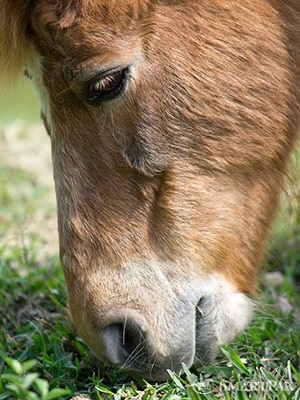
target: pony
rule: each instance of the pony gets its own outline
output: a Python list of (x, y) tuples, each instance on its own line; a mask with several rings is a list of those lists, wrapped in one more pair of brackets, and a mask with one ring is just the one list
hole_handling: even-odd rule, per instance
[(58, 214), (60, 257), (66, 283), (70, 313), (81, 336), (101, 359), (151, 380), (160, 381), (168, 379), (168, 368), (181, 374), (182, 364), (200, 366), (212, 362), (220, 345), (230, 342), (245, 329), (251, 320), (260, 264), (279, 203), (280, 195), (299, 127), (300, 111), (300, 2), (294, 0), (2, 0), (0, 11), (0, 73), (3, 84), (10, 87), (18, 75), (24, 73), (32, 82), (40, 101), (41, 116), (51, 141)]

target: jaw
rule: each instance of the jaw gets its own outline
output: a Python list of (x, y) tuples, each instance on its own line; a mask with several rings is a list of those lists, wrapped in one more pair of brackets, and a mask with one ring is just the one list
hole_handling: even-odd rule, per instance
[[(207, 365), (212, 361), (218, 351), (219, 346), (231, 341), (244, 330), (251, 320), (252, 312), (252, 302), (246, 295), (240, 292), (230, 283), (217, 274), (205, 275), (201, 278), (189, 277), (176, 273), (176, 266), (171, 264), (162, 266), (160, 262), (150, 262), (133, 265), (125, 265), (118, 271), (114, 271), (109, 280), (105, 280), (105, 275), (98, 272), (82, 286), (84, 292), (80, 293), (68, 284), (70, 310), (75, 324), (80, 334), (100, 358), (129, 372), (133, 372), (149, 380), (162, 381), (169, 379), (168, 369), (181, 374), (183, 363), (190, 367)], [(169, 270), (170, 274), (166, 276), (160, 272)], [(145, 280), (145, 268), (147, 268), (147, 277)]]

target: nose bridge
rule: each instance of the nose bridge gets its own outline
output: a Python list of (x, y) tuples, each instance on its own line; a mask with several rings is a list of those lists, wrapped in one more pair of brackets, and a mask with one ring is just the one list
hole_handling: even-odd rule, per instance
[(143, 315), (146, 319), (159, 314), (176, 307), (176, 313), (184, 313), (189, 306), (194, 307), (199, 300), (198, 293), (198, 284), (193, 277), (186, 274), (184, 267), (158, 260), (146, 259), (124, 264), (118, 268), (111, 268), (107, 266), (86, 275), (86, 279), (82, 288), (86, 292), (87, 301), (95, 307), (101, 309), (101, 314), (105, 314), (109, 317), (115, 310), (121, 314), (125, 309), (123, 317), (126, 318), (126, 311), (132, 313), (135, 309), (138, 314)]

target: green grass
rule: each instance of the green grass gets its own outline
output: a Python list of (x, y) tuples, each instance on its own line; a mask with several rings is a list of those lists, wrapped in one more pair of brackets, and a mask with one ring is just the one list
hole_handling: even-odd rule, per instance
[[(47, 260), (42, 264), (36, 262), (36, 248), (32, 242), (32, 248), (11, 248), (9, 256), (6, 248), (0, 250), (1, 291), (0, 312), (2, 329), (0, 335), (0, 399), (48, 399), (52, 398), (69, 399), (76, 392), (89, 394), (92, 399), (120, 398), (135, 399), (258, 399), (300, 399), (300, 347), (299, 342), (300, 330), (299, 300), (287, 280), (275, 293), (294, 305), (294, 311), (288, 313), (277, 311), (273, 293), (269, 290), (264, 290), (254, 321), (247, 330), (234, 344), (224, 347), (215, 365), (188, 372), (181, 378), (170, 372), (171, 382), (158, 385), (151, 384), (132, 376), (127, 377), (116, 369), (97, 364), (71, 324), (66, 311), (66, 297), (64, 281), (57, 257)], [(38, 385), (42, 383), (48, 388), (48, 393), (55, 395), (54, 389), (66, 390), (66, 396), (59, 392), (59, 397), (43, 397)], [(14, 365), (12, 360), (18, 360), (20, 364)]]
[[(287, 226), (283, 224), (294, 211), (286, 208), (276, 231), (268, 260), (272, 269), (281, 270), (284, 278), (279, 286), (264, 288), (258, 300), (254, 320), (244, 334), (231, 345), (223, 347), (214, 365), (190, 371), (185, 367), (185, 373), (181, 378), (170, 371), (170, 381), (162, 384), (152, 384), (132, 375), (125, 375), (119, 370), (99, 363), (78, 335), (71, 323), (67, 311), (65, 283), (58, 259), (56, 241), (48, 238), (49, 229), (42, 226), (55, 219), (55, 205), (51, 199), (54, 188), (42, 182), (34, 170), (20, 165), (18, 157), (11, 159), (6, 153), (6, 148), (0, 148), (0, 346), (0, 399), (36, 400), (71, 399), (77, 392), (92, 399), (159, 399), (166, 400), (191, 399), (230, 399), (245, 400), (249, 399), (294, 400), (300, 399), (300, 302), (299, 287), (300, 265), (300, 240), (299, 217), (296, 213)], [(27, 122), (17, 135), (22, 140), (28, 136), (28, 145), (32, 140), (31, 129), (33, 120), (28, 111), (23, 110)], [(3, 131), (11, 117), (1, 115), (3, 128), (0, 133), (0, 141), (5, 139)], [(29, 224), (42, 218), (42, 224), (35, 223), (33, 229)], [(50, 240), (51, 245), (47, 251), (42, 251)], [(22, 85), (21, 92), (27, 98), (26, 91)], [(15, 108), (23, 108), (22, 101)]]
[(39, 117), (39, 107), (37, 97), (31, 88), (28, 79), (20, 79), (20, 81), (16, 82), (16, 89), (10, 92), (2, 93), (0, 95), (0, 121), (3, 123), (8, 123), (12, 121), (20, 119), (29, 122), (36, 121)]

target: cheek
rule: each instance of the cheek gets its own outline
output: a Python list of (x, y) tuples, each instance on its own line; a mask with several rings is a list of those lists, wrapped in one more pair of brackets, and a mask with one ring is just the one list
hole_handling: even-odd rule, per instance
[[(258, 264), (263, 251), (267, 233), (274, 214), (270, 209), (276, 202), (276, 198), (264, 182), (254, 181), (239, 183), (228, 177), (220, 176), (207, 176), (192, 170), (193, 167), (178, 166), (168, 173), (155, 204), (152, 223), (152, 230), (158, 250), (171, 260), (190, 266), (189, 271), (193, 268), (196, 275), (200, 276), (204, 273), (217, 273), (241, 291), (250, 294), (254, 294), (256, 289), (256, 278), (258, 270)], [(190, 175), (186, 170), (190, 170)]]

